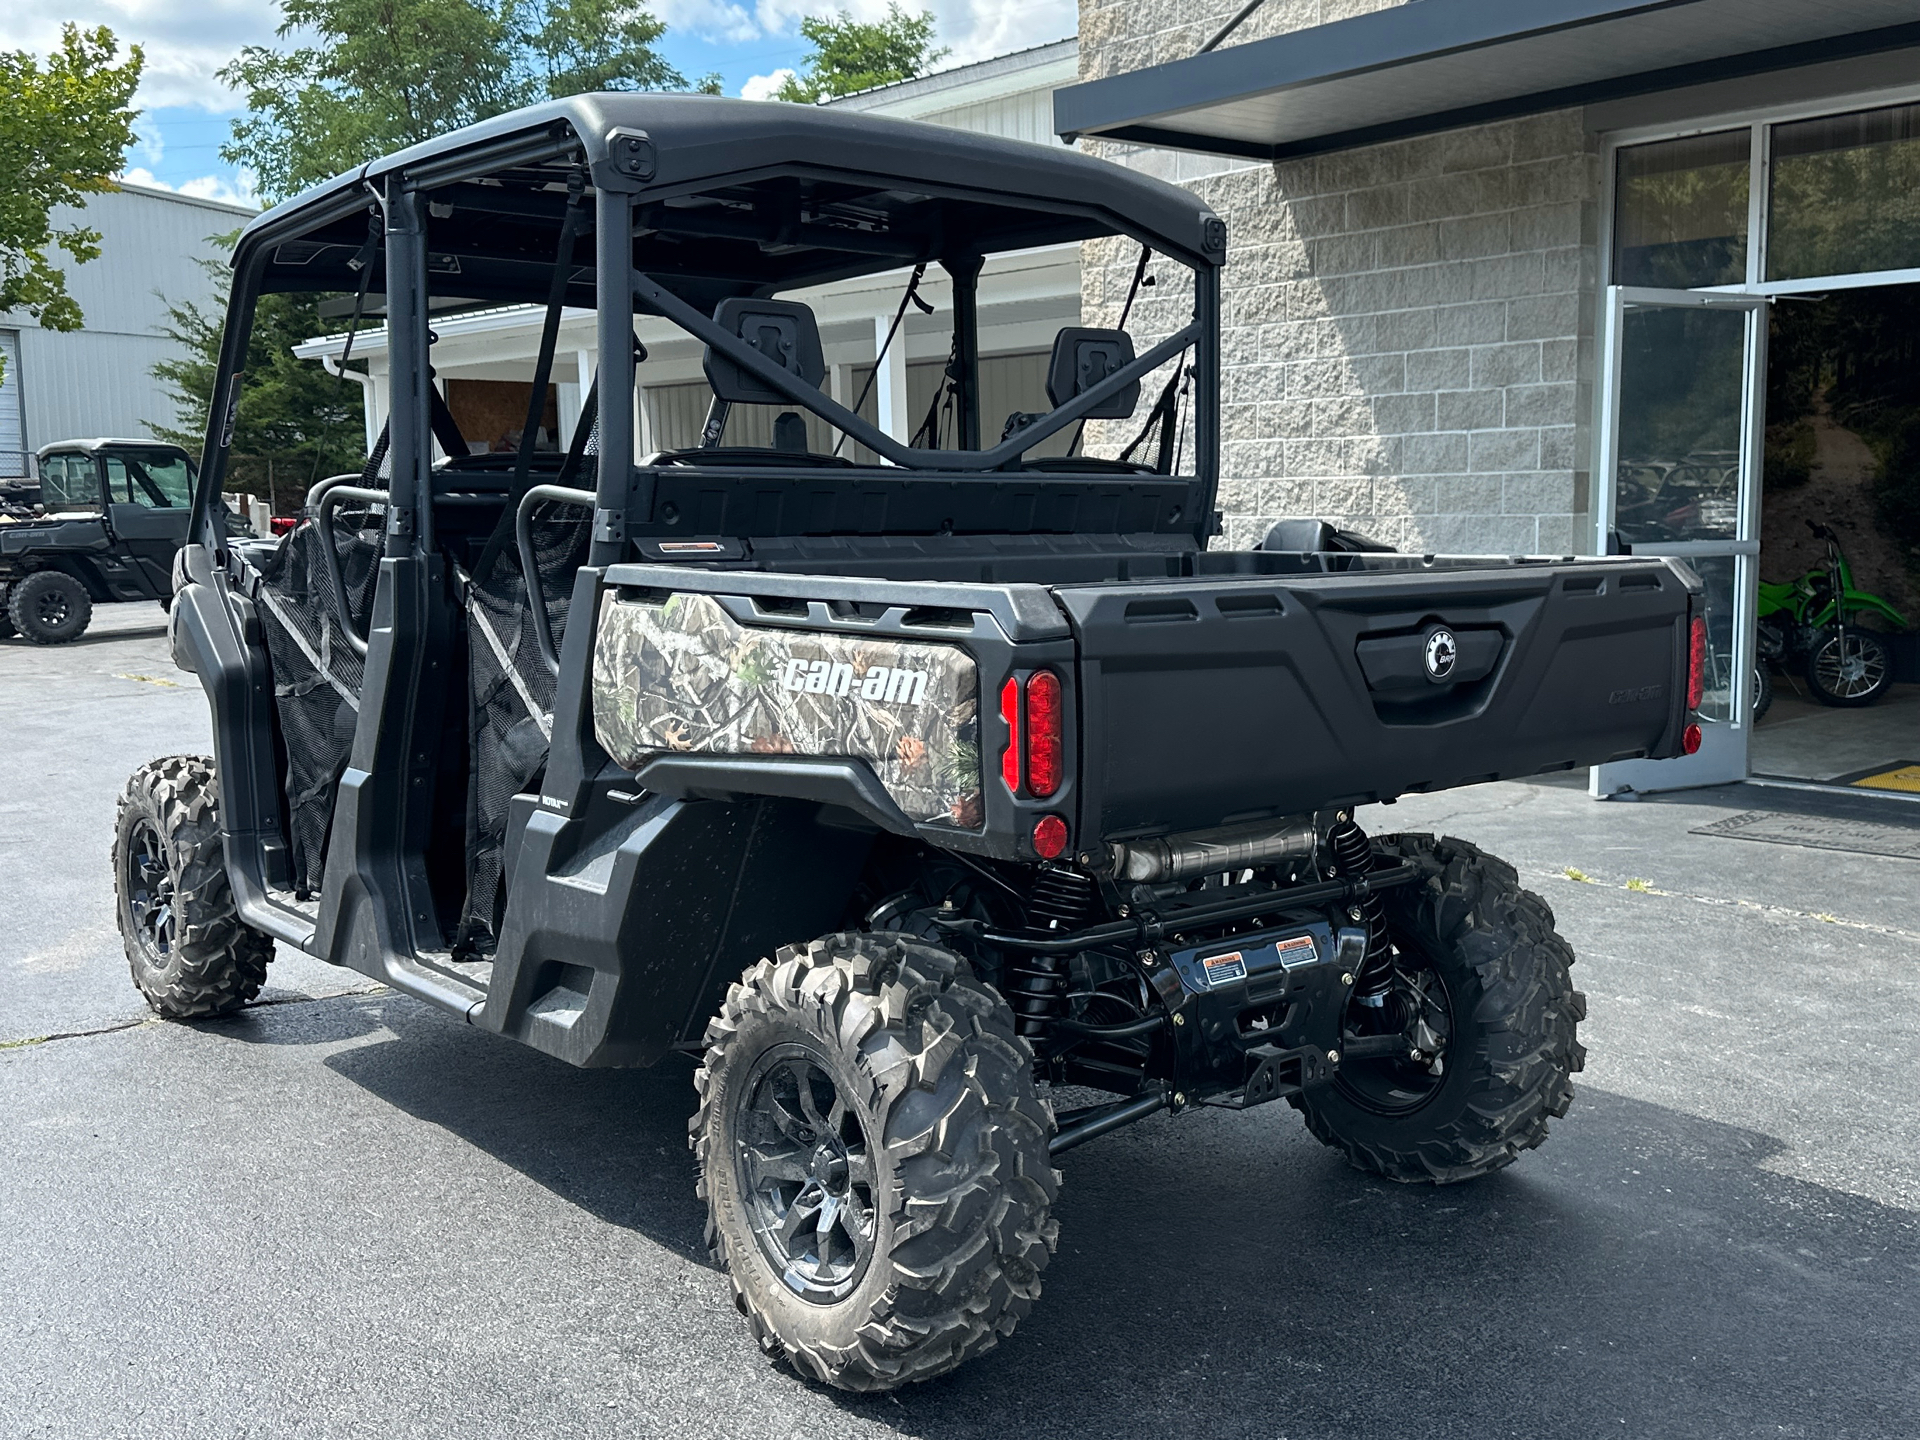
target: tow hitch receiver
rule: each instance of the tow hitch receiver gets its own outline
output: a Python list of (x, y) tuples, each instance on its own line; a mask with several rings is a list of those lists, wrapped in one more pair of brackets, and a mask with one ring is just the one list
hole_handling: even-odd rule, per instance
[(1172, 951), (1168, 957), (1185, 993), (1192, 1021), (1175, 1030), (1183, 1049), (1181, 1073), (1194, 1077), (1193, 1089), (1219, 1093), (1204, 1102), (1237, 1110), (1283, 1098), (1331, 1080), (1338, 1067), (1343, 1017), (1354, 978), (1367, 951), (1366, 931), (1357, 927), (1335, 929), (1320, 921), (1305, 921), (1279, 929), (1216, 940)]

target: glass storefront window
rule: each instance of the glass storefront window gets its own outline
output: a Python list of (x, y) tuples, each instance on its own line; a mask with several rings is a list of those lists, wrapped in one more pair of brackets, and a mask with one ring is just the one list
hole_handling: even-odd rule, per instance
[(1738, 529), (1741, 430), (1746, 317), (1738, 310), (1654, 307), (1627, 310), (1622, 320), (1615, 530), (1628, 544), (1735, 538)]
[(1704, 720), (1725, 721), (1732, 719), (1736, 581), (1737, 561), (1733, 556), (1701, 556), (1688, 561), (1705, 584), (1704, 613), (1707, 636), (1706, 674), (1699, 714)]
[(1617, 153), (1613, 284), (1678, 289), (1743, 283), (1746, 278), (1751, 143), (1748, 130), (1742, 129), (1621, 148)]
[(1920, 105), (1905, 105), (1778, 125), (1772, 128), (1767, 270), (1770, 281), (1920, 267)]

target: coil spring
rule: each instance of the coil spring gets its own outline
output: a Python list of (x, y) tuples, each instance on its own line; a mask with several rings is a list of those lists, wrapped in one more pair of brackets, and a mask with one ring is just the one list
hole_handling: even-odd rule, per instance
[[(1377, 894), (1369, 894), (1357, 903), (1368, 938), (1367, 957), (1355, 985), (1356, 994), (1365, 994), (1385, 980), (1391, 957), (1383, 903)], [(1327, 834), (1328, 847), (1335, 867), (1341, 875), (1358, 877), (1370, 873), (1375, 866), (1370, 840), (1349, 814), (1343, 813)]]
[[(1064, 956), (1021, 954), (1006, 962), (1008, 999), (1016, 1014), (1018, 1033), (1030, 1039), (1044, 1039), (1067, 1010), (1068, 966)], [(1093, 878), (1076, 870), (1052, 866), (1043, 868), (1028, 891), (1028, 917), (1033, 927), (1072, 930), (1084, 924), (1092, 908), (1095, 892)]]

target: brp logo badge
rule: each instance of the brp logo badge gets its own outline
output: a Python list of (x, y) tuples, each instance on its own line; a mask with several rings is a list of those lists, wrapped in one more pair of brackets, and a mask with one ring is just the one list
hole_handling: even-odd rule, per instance
[(1425, 669), (1430, 679), (1436, 682), (1444, 682), (1455, 668), (1458, 658), (1458, 644), (1455, 635), (1449, 629), (1437, 628), (1429, 636), (1425, 645), (1424, 658)]

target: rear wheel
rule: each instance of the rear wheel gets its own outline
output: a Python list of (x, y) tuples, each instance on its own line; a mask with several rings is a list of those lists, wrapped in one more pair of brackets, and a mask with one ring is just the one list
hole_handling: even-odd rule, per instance
[(1395, 1180), (1452, 1183), (1499, 1169), (1546, 1139), (1549, 1119), (1565, 1115), (1572, 1100), (1571, 1077), (1585, 1062), (1576, 1027), (1585, 1014), (1585, 999), (1570, 983), (1571, 948), (1556, 932), (1547, 902), (1520, 887), (1514, 868), (1462, 841), (1407, 834), (1376, 842), (1382, 860), (1412, 862), (1420, 878), (1382, 893), (1392, 953), (1391, 971), (1349, 1005), (1346, 1032), (1388, 1043), (1394, 1054), (1343, 1058), (1335, 1080), (1293, 1099), (1314, 1134), (1359, 1167)]
[(736, 1302), (763, 1347), (807, 1374), (843, 1389), (875, 1392), (944, 1373), (1010, 1335), (1036, 1298), (1058, 1231), (1049, 1213), (1060, 1183), (1047, 1155), (1052, 1123), (1033, 1086), (1031, 1050), (1016, 1034), (1011, 1010), (949, 951), (898, 935), (839, 934), (782, 950), (748, 970), (709, 1025), (691, 1129), (711, 1253), (731, 1276)]
[(23, 637), (35, 644), (50, 645), (70, 642), (80, 637), (90, 623), (92, 600), (81, 581), (63, 571), (44, 570), (33, 573), (7, 587), (7, 613), (13, 627)]
[(1751, 719), (1756, 722), (1766, 714), (1773, 700), (1773, 681), (1766, 661), (1756, 657), (1753, 668), (1751, 703)]
[(1806, 676), (1810, 688), (1821, 703), (1838, 707), (1858, 707), (1873, 703), (1886, 690), (1892, 679), (1891, 655), (1884, 641), (1871, 631), (1849, 626), (1844, 632), (1826, 631), (1817, 636), (1807, 655)]
[(259, 993), (272, 953), (272, 940), (239, 919), (224, 864), (213, 763), (201, 757), (177, 756), (151, 762), (133, 773), (120, 799), (112, 857), (116, 885), (118, 920), (134, 982), (155, 1012), (169, 1019), (204, 1018), (234, 1012)]

